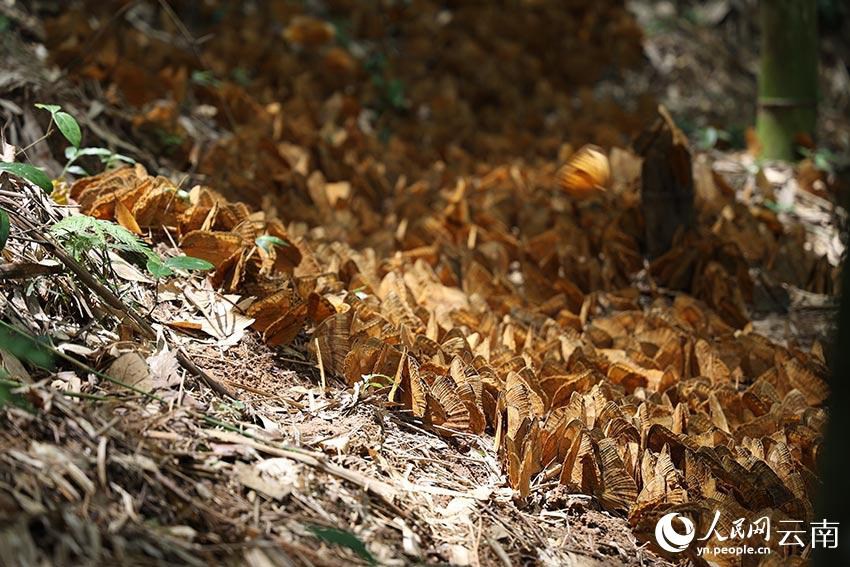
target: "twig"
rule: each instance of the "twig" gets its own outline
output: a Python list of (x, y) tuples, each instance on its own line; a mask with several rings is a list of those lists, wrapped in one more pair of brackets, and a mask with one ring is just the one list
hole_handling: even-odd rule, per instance
[(324, 455), (293, 447), (279, 448), (264, 442), (255, 441), (255, 437), (229, 424), (209, 417), (205, 420), (214, 425), (227, 429), (229, 431), (209, 431), (213, 436), (223, 441), (240, 443), (265, 453), (294, 460), (351, 482), (380, 497), (389, 504), (394, 504), (397, 493), (394, 487), (382, 481), (368, 477), (357, 472), (326, 462)]
[(53, 121), (51, 120), (46, 133), (26, 146), (22, 148), (20, 148), (15, 152), (15, 156), (22, 154), (26, 155), (26, 151), (43, 141), (47, 139), (53, 132)]
[[(174, 493), (179, 498), (205, 512), (220, 522), (236, 526), (240, 525), (238, 520), (231, 518), (212, 508), (206, 505), (202, 502), (192, 497), (174, 483), (171, 479), (167, 477), (158, 470), (152, 472), (153, 476), (156, 480)], [(152, 479), (146, 474), (150, 483), (153, 484)]]
[(300, 365), (308, 367), (312, 367), (314, 366), (312, 362), (294, 359), (286, 357), (278, 356), (277, 359), (278, 360), (292, 364)]
[[(86, 393), (61, 390), (56, 390), (56, 393), (63, 395), (67, 397), (85, 399), (95, 401), (106, 401), (110, 398)], [(9, 386), (7, 387), (28, 389), (35, 386), (35, 384), (30, 384), (8, 379), (0, 379), (0, 385)]]
[[(478, 519), (477, 531), (475, 530), (474, 546), (473, 551), (474, 549), (473, 559), (474, 557), (474, 563), (476, 567), (481, 567), (480, 554), (480, 545), (482, 533), (483, 525), (483, 518), (479, 514)], [(474, 529), (472, 525), (470, 525), (471, 532)]]
[(327, 392), (326, 377), (322, 359), (322, 355), (318, 338), (314, 339), (317, 352), (318, 364), (320, 373), (322, 393)]
[(46, 275), (55, 275), (63, 272), (63, 268), (58, 265), (46, 265), (29, 262), (17, 262), (13, 263), (4, 263), (0, 264), (0, 280), (29, 278)]
[(512, 567), (512, 563), (509, 557), (502, 546), (495, 540), (487, 536), (486, 541), (492, 550), (496, 555), (501, 562), (504, 567)]

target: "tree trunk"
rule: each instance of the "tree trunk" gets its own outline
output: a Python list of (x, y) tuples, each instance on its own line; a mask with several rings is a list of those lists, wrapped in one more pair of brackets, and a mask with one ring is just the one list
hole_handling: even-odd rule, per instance
[(681, 230), (688, 230), (694, 223), (694, 185), (691, 161), (687, 138), (679, 129), (665, 108), (660, 105), (659, 110), (660, 116), (649, 130), (643, 132), (636, 140), (634, 146), (636, 152), (643, 157), (642, 172), (641, 204), (646, 226), (646, 251), (651, 260), (662, 255), (670, 249), (675, 235)]
[(816, 121), (817, 81), (817, 8), (815, 0), (760, 0), (761, 36), (761, 62), (757, 124), (757, 133), (762, 149), (762, 158), (791, 160), (794, 156), (795, 136), (802, 134), (811, 137), (814, 133)]

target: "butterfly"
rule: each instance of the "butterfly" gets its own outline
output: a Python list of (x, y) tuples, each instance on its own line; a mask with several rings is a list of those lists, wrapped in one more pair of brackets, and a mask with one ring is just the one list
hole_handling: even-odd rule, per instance
[(574, 153), (558, 171), (556, 176), (559, 187), (566, 193), (575, 198), (586, 198), (603, 191), (610, 178), (610, 167), (608, 158), (601, 148), (591, 144), (587, 144)]

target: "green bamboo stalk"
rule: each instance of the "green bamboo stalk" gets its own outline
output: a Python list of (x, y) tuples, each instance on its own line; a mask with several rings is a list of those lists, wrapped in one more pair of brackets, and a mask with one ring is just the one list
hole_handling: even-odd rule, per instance
[(757, 119), (757, 133), (764, 158), (790, 160), (794, 158), (795, 136), (799, 134), (814, 135), (817, 111), (817, 11), (816, 0), (760, 0), (761, 35), (761, 67), (758, 84), (759, 97)]

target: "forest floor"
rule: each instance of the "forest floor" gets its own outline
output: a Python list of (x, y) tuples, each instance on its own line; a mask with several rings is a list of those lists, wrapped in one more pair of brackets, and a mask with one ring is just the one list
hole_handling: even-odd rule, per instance
[[(745, 147), (754, 85), (746, 3), (719, 2), (690, 20), (674, 17), (686, 4), (632, 3), (634, 15), (617, 2), (515, 13), (416, 2), (345, 11), (344, 3), (172, 9), (168, 2), (134, 1), (113, 12), (87, 1), (60, 8), (4, 3), (0, 85), (3, 155), (43, 167), (54, 181), (51, 196), (19, 176), (2, 175), (0, 205), (12, 218), (0, 282), (3, 322), (43, 340), (37, 346), (5, 329), (1, 363), (7, 374), (0, 442), (0, 565), (139, 564), (324, 565), (362, 564), (549, 565), (665, 565), (703, 562), (692, 553), (663, 557), (651, 536), (655, 520), (666, 511), (724, 510), (724, 520), (768, 511), (774, 518), (810, 516), (828, 385), (826, 370), (846, 215), (839, 206), (847, 147), (847, 66), (828, 40), (822, 145), (799, 164), (762, 163)], [(697, 229), (656, 262), (643, 259), (640, 160), (630, 141), (654, 122), (661, 101), (691, 138)], [(605, 190), (579, 200), (574, 187), (558, 190), (558, 170), (585, 142), (602, 145), (610, 173)], [(108, 149), (74, 157), (48, 114), (33, 103), (59, 103), (83, 126), (83, 147)], [(188, 255), (213, 264), (208, 276), (176, 262), (168, 274), (150, 267), (151, 254), (166, 260)], [(84, 215), (116, 223), (145, 242), (123, 240), (124, 234), (79, 220)], [(120, 154), (137, 165), (89, 176)], [(777, 548), (767, 561), (804, 561), (805, 556), (783, 557)], [(723, 564), (740, 564), (738, 557), (715, 556)]]

